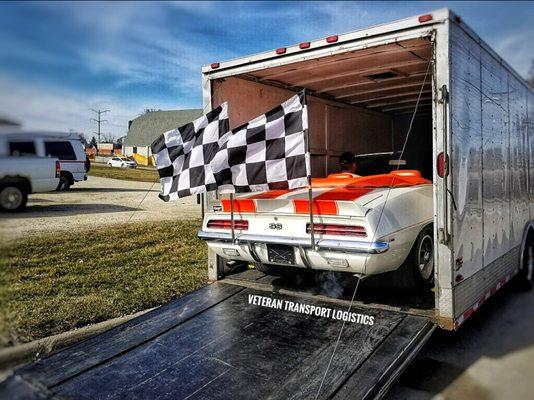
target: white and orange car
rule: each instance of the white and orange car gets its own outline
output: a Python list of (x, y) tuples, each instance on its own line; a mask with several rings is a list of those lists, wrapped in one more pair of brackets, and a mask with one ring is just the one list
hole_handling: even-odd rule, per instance
[(209, 248), (225, 259), (240, 260), (255, 264), (264, 273), (277, 275), (296, 267), (318, 270), (343, 271), (367, 276), (395, 270), (406, 263), (407, 272), (420, 285), (431, 284), (433, 277), (433, 229), (432, 182), (422, 178), (420, 172), (413, 170), (400, 170), (389, 173), (355, 178), (346, 174), (333, 174), (325, 178), (312, 179), (315, 247), (311, 242), (311, 228), (307, 188), (291, 190), (274, 190), (237, 196), (234, 200), (234, 230), (233, 241), (230, 213), (230, 199), (223, 199), (220, 206), (206, 214), (199, 237), (207, 241)]

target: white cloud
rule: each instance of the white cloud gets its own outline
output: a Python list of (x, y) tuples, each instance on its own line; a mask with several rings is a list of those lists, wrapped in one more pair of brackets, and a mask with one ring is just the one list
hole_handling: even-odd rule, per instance
[[(109, 133), (116, 138), (126, 134), (128, 121), (139, 115), (148, 106), (140, 101), (132, 101), (126, 98), (119, 99), (109, 96), (89, 96), (75, 91), (44, 85), (27, 84), (19, 80), (1, 78), (0, 83), (0, 93), (5, 94), (0, 97), (0, 114), (23, 122), (23, 127), (29, 129), (36, 129), (66, 131), (70, 129), (83, 132), (90, 137), (96, 129), (96, 123), (89, 121), (95, 115), (88, 108), (103, 109), (111, 109), (102, 118), (110, 121), (101, 127), (102, 133)], [(172, 109), (181, 108), (167, 103), (149, 104), (150, 108)], [(9, 96), (4, 95), (9, 92)]]

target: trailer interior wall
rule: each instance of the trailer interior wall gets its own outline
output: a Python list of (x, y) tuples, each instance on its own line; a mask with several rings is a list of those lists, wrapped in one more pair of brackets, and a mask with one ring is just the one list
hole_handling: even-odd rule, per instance
[(450, 94), (451, 182), (456, 208), (452, 213), (452, 245), (454, 268), (451, 278), (454, 289), (454, 316), (461, 323), (466, 312), (470, 313), (505, 277), (513, 275), (519, 264), (519, 254), (526, 225), (532, 218), (532, 185), (534, 176), (530, 175), (529, 189), (529, 147), (532, 155), (531, 108), (532, 91), (522, 80), (464, 27), (451, 22), (450, 27), (450, 49), (451, 69)]
[[(343, 152), (349, 150), (357, 154), (391, 151), (393, 146), (392, 125), (393, 121), (392, 116), (334, 101), (310, 96), (308, 100), (309, 129), (312, 160), (312, 172), (314, 177), (323, 177), (332, 172), (336, 172), (338, 156)], [(218, 105), (225, 100), (229, 103), (229, 116), (232, 129), (273, 108), (295, 94), (291, 91), (277, 87), (238, 78), (227, 78), (222, 82), (214, 82), (214, 104)]]

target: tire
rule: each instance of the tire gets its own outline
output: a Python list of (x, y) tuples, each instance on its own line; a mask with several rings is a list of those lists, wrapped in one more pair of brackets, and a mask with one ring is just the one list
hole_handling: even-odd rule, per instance
[(112, 167), (111, 163), (108, 163), (107, 165), (108, 167)]
[(89, 172), (91, 168), (91, 164), (90, 159), (87, 155), (86, 157), (85, 166), (85, 172), (87, 173)]
[(429, 225), (422, 229), (417, 237), (413, 246), (406, 260), (400, 268), (402, 272), (402, 280), (401, 285), (406, 289), (420, 291), (432, 288), (434, 284), (434, 253), (433, 226)]
[(24, 210), (26, 206), (28, 198), (28, 193), (24, 189), (19, 186), (13, 185), (8, 186), (3, 186), (0, 191), (0, 210), (7, 212), (18, 212)]
[(294, 267), (288, 266), (287, 267), (276, 265), (260, 263), (254, 263), (256, 269), (263, 273), (267, 275), (278, 276), (293, 276), (297, 272)]
[(60, 178), (56, 191), (66, 191), (70, 189), (70, 188), (74, 183), (73, 179), (69, 175), (65, 173), (61, 173)]
[(522, 291), (526, 291), (532, 289), (533, 285), (534, 275), (534, 235), (530, 232), (526, 239), (525, 247), (522, 260), (519, 271), (514, 279), (515, 285), (518, 289)]

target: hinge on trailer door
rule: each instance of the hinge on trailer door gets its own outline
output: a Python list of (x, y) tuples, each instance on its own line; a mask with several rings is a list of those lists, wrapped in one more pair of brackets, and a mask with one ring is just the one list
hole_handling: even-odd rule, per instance
[(442, 85), (441, 89), (440, 90), (441, 96), (439, 100), (439, 104), (448, 103), (449, 99), (449, 93), (446, 85)]
[(447, 245), (449, 243), (450, 239), (450, 234), (447, 233), (444, 228), (439, 228), (438, 231), (438, 242), (441, 244)]

